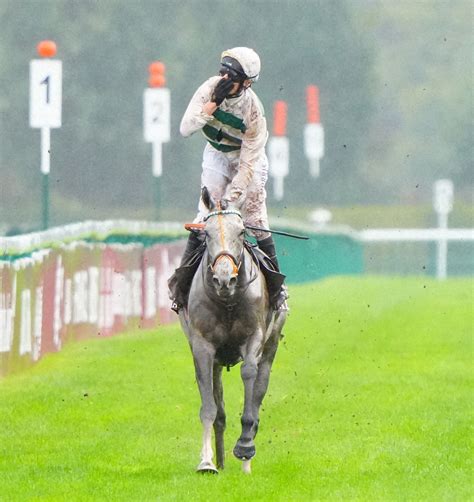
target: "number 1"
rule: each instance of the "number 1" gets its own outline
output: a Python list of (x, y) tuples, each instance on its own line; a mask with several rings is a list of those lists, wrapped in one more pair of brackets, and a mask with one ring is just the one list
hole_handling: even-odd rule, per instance
[(50, 100), (50, 76), (48, 75), (41, 83), (40, 81), (40, 85), (45, 84), (46, 86), (46, 103), (49, 104)]

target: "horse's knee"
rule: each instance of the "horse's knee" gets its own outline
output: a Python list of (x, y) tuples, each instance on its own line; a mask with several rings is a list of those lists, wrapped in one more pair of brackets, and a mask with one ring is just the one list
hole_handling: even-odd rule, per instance
[(203, 405), (200, 410), (200, 418), (201, 422), (210, 422), (211, 424), (215, 422), (217, 414), (217, 406), (214, 404), (209, 404), (207, 405)]
[(258, 368), (256, 363), (252, 362), (246, 362), (242, 365), (241, 370), (241, 374), (242, 380), (252, 380), (256, 378), (258, 372)]

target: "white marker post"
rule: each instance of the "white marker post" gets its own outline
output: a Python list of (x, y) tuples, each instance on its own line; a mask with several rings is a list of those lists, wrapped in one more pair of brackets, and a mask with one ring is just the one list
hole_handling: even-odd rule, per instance
[(62, 64), (60, 60), (51, 59), (56, 53), (56, 45), (53, 41), (47, 40), (39, 43), (37, 47), (38, 54), (46, 59), (35, 59), (30, 62), (30, 110), (29, 119), (30, 127), (41, 129), (41, 157), (42, 189), (42, 229), (47, 229), (49, 225), (49, 181), (51, 148), (50, 143), (50, 128), (61, 128), (62, 94)]
[(286, 136), (287, 102), (279, 100), (274, 103), (274, 113), (273, 136), (270, 138), (268, 146), (269, 154), (269, 172), (274, 180), (274, 198), (278, 201), (282, 201), (284, 194), (284, 179), (289, 173), (289, 141)]
[(438, 227), (441, 232), (441, 234), (437, 242), (437, 278), (442, 280), (447, 278), (447, 258), (448, 244), (446, 236), (446, 231), (448, 227), (448, 215), (451, 211), (453, 207), (453, 184), (451, 180), (447, 179), (440, 179), (435, 182), (434, 187), (434, 208), (438, 215)]
[(305, 154), (309, 162), (310, 170), (310, 174), (314, 177), (319, 177), (320, 173), (320, 161), (324, 155), (324, 130), (322, 124), (320, 123), (319, 100), (319, 91), (318, 87), (314, 85), (307, 86), (307, 123), (304, 132), (304, 142)]
[(162, 175), (162, 144), (170, 141), (170, 90), (164, 87), (166, 82), (165, 75), (165, 65), (159, 61), (149, 64), (149, 88), (145, 89), (143, 101), (144, 133), (144, 138), (146, 142), (152, 143), (153, 152), (152, 169), (152, 173), (155, 179), (156, 190), (155, 199), (157, 220), (160, 218), (161, 191), (160, 186), (160, 178)]

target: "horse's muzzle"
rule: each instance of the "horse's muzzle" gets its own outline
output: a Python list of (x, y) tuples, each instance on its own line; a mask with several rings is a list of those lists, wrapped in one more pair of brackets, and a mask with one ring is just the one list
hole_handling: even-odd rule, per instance
[(228, 297), (234, 294), (237, 283), (240, 265), (239, 266), (233, 256), (227, 253), (221, 253), (216, 258), (210, 268), (213, 275), (212, 280), (217, 293), (222, 297)]

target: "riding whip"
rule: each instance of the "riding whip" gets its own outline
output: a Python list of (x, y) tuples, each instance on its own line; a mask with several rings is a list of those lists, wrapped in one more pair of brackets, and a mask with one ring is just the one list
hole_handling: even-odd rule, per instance
[(305, 236), (297, 235), (281, 231), (267, 229), (259, 227), (249, 225), (245, 224), (245, 228), (253, 230), (255, 230), (272, 233), (297, 239), (305, 240), (309, 240), (309, 236)]

